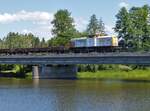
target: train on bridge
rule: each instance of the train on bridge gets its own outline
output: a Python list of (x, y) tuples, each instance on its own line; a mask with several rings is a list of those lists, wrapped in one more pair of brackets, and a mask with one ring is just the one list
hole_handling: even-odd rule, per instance
[(115, 36), (89, 36), (91, 37), (87, 37), (77, 38), (71, 39), (69, 46), (65, 47), (66, 46), (52, 47), (54, 46), (42, 48), (22, 48), (6, 49), (0, 49), (0, 54), (22, 54), (39, 53), (82, 53), (99, 52), (109, 52), (124, 51), (127, 49), (122, 47), (124, 46), (124, 40), (120, 40)]

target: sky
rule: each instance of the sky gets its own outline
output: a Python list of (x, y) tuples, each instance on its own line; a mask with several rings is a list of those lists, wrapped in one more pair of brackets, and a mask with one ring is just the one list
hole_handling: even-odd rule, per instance
[(114, 33), (113, 29), (112, 29), (115, 25), (116, 18), (115, 17), (121, 7), (125, 7), (129, 9), (133, 6), (142, 6), (146, 4), (150, 4), (150, 0), (0, 0), (0, 38), (2, 38), (6, 36), (9, 32), (18, 32), (23, 34), (28, 33), (32, 33), (37, 36), (41, 38), (43, 37), (47, 40), (51, 38), (52, 36), (51, 32), (52, 26), (53, 25), (49, 23), (54, 19), (53, 15), (60, 9), (67, 9), (71, 12), (71, 16), (74, 18), (76, 28), (80, 31), (85, 31), (86, 27), (89, 22), (90, 17), (92, 14), (96, 14), (97, 18), (102, 18), (102, 19), (105, 24), (105, 29), (107, 33), (113, 35)]

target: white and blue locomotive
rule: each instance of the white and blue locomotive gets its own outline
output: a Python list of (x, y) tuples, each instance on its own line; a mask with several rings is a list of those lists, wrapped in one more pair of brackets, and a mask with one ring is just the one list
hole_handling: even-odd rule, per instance
[(72, 50), (77, 53), (82, 52), (111, 52), (116, 51), (117, 48), (118, 50), (119, 41), (117, 37), (115, 36), (96, 36), (94, 37), (89, 37), (75, 38), (71, 40), (71, 50)]

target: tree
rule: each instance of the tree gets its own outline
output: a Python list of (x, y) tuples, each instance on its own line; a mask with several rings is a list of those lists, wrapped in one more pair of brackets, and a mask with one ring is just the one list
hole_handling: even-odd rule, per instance
[(143, 19), (144, 21), (143, 17), (144, 19), (143, 13), (143, 9), (139, 7), (132, 7), (130, 10), (130, 16), (132, 23), (132, 27), (133, 33), (132, 34), (134, 42), (134, 44), (138, 47), (136, 48), (141, 48), (142, 42), (142, 37), (144, 33), (142, 29), (144, 25), (144, 23)]
[(105, 25), (100, 17), (98, 27), (98, 33), (102, 35), (106, 35), (105, 29)]
[(147, 5), (142, 6), (144, 7), (132, 7), (129, 11), (129, 12), (123, 7), (116, 16), (117, 20), (116, 23), (115, 30), (118, 34), (118, 36), (124, 38), (128, 46), (130, 42), (131, 43), (132, 43), (135, 48), (139, 50), (140, 49), (145, 49), (145, 45), (146, 47), (148, 46), (149, 48), (150, 40), (150, 23), (149, 25), (150, 19), (150, 7)]
[(98, 20), (95, 14), (93, 14), (90, 19), (89, 23), (86, 30), (86, 33), (90, 35), (101, 34), (102, 35), (106, 35), (105, 30), (105, 25), (102, 20), (101, 18)]
[(40, 43), (40, 41), (38, 37), (35, 37), (33, 40), (33, 47), (35, 48), (39, 47)]
[(54, 15), (54, 19), (51, 23), (53, 24), (52, 34), (54, 35), (56, 39), (51, 39), (53, 40), (57, 40), (59, 37), (59, 40), (62, 39), (61, 41), (63, 42), (59, 42), (59, 45), (67, 45), (65, 44), (69, 42), (68, 41), (76, 35), (77, 31), (76, 31), (73, 18), (72, 19), (71, 14), (68, 10), (64, 9), (66, 10), (58, 10), (56, 14)]
[(150, 48), (150, 6), (146, 5), (145, 4), (142, 8), (142, 13), (141, 17), (142, 21), (142, 29), (140, 29), (144, 32), (143, 33), (141, 40), (141, 44), (142, 42), (141, 47), (145, 49), (146, 48)]
[(44, 38), (42, 38), (41, 45), (41, 47), (46, 47), (47, 45)]
[(126, 42), (131, 39), (133, 38), (130, 37), (130, 33), (132, 33), (131, 26), (132, 25), (130, 21), (130, 17), (128, 12), (126, 8), (124, 7), (122, 8), (121, 8), (119, 12), (116, 16), (117, 19), (116, 24), (114, 29), (116, 33), (117, 32), (118, 33), (118, 37), (120, 38), (124, 38), (126, 41)]
[(24, 34), (26, 35), (17, 33), (11, 32), (9, 33), (8, 34), (2, 41), (2, 44), (3, 48), (11, 48), (9, 49), (14, 48), (24, 48), (39, 47), (40, 46), (40, 42), (39, 38), (34, 36), (34, 35), (30, 33), (31, 34)]
[(0, 48), (1, 50), (3, 46), (3, 42), (0, 38)]
[(142, 49), (144, 48), (144, 44), (146, 43), (150, 36), (150, 23), (149, 25), (150, 16), (149, 18), (150, 13), (150, 9), (148, 5), (144, 5), (143, 7), (132, 7), (130, 10), (130, 15), (132, 23), (133, 37), (134, 40), (136, 44), (138, 49)]
[(99, 29), (99, 24), (95, 14), (93, 14), (90, 19), (89, 24), (88, 24), (86, 32), (90, 35), (96, 35), (94, 34), (98, 33)]

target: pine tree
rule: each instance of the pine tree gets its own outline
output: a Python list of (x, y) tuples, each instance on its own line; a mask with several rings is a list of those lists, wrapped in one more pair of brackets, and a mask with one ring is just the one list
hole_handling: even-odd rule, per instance
[(99, 32), (99, 24), (95, 14), (93, 14), (90, 19), (86, 32), (90, 35), (94, 35)]
[(100, 17), (98, 29), (98, 33), (102, 35), (106, 35), (105, 29), (105, 25)]
[(106, 35), (105, 30), (105, 25), (102, 20), (101, 18), (98, 20), (95, 14), (93, 14), (90, 19), (89, 23), (86, 30), (86, 33), (90, 35), (101, 34), (102, 35)]

